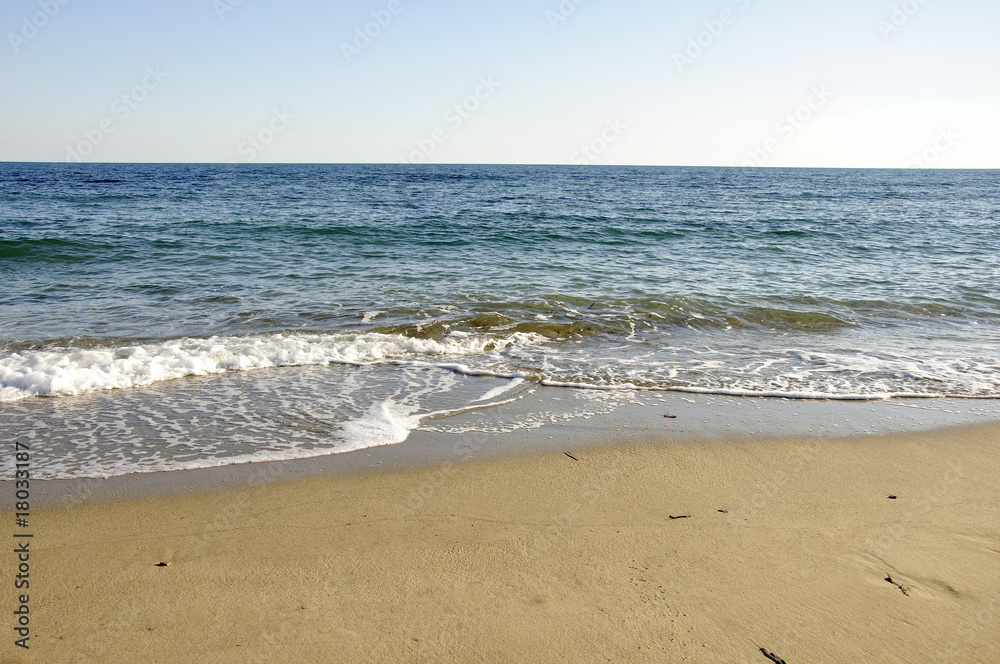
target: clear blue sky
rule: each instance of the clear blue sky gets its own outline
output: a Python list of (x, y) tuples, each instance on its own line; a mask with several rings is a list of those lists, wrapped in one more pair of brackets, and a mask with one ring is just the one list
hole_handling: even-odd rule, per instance
[(845, 0), (819, 3), (784, 0), (652, 1), (620, 0), (508, 0), (501, 2), (442, 0), (366, 0), (348, 3), (312, 0), (5, 0), (0, 10), (1, 160), (342, 162), (555, 163), (891, 167), (912, 166), (1000, 168), (1000, 2), (981, 0)]

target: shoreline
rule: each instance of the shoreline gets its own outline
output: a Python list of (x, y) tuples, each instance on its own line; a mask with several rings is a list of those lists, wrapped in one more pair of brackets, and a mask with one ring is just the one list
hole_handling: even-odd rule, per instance
[[(33, 480), (35, 504), (40, 507), (64, 506), (97, 499), (101, 501), (204, 492), (319, 476), (335, 476), (372, 471), (435, 467), (467, 461), (557, 451), (571, 451), (606, 445), (608, 440), (630, 442), (649, 438), (679, 444), (695, 441), (737, 441), (794, 436), (814, 437), (823, 441), (860, 436), (926, 431), (1000, 421), (1000, 399), (896, 399), (865, 401), (794, 399), (663, 392), (624, 391), (614, 394), (615, 402), (587, 402), (598, 396), (590, 391), (541, 386), (512, 402), (424, 423), (400, 443), (292, 460), (231, 464), (212, 467), (65, 480)], [(0, 489), (11, 483), (0, 480)]]
[(689, 437), (684, 444), (637, 430), (628, 441), (590, 424), (591, 432), (606, 443), (567, 456), (559, 449), (431, 466), (313, 477), (209, 492), (89, 502), (37, 511), (32, 561), (40, 582), (32, 585), (33, 651), (11, 662), (132, 661), (142, 656), (160, 661), (623, 661), (766, 662), (760, 647), (791, 662), (995, 661), (1000, 655), (1000, 565), (1000, 487), (1000, 424), (845, 438), (740, 436), (739, 443)]

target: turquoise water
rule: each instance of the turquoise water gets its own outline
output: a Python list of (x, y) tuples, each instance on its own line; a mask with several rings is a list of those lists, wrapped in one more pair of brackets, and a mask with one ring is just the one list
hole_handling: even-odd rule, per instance
[[(72, 408), (90, 413), (97, 398), (110, 413), (136, 412), (133, 400), (153, 389), (149, 402), (174, 404), (152, 419), (187, 432), (178, 407), (211, 411), (267, 384), (269, 393), (299, 395), (268, 414), (309, 404), (310, 385), (322, 385), (328, 434), (276, 448), (213, 448), (213, 459), (281, 458), (396, 442), (430, 414), (464, 407), (485, 394), (499, 400), (539, 384), (622, 389), (663, 389), (808, 398), (999, 397), (1000, 383), (1000, 194), (997, 171), (924, 171), (504, 166), (288, 165), (93, 165), (0, 163), (0, 414), (7, 430), (74, 431)], [(171, 467), (160, 425), (134, 439), (160, 454), (155, 463), (114, 466), (117, 471)], [(185, 461), (196, 466), (211, 455), (194, 450)], [(101, 472), (103, 452), (90, 459), (92, 474)], [(272, 425), (259, 439), (282, 437)]]

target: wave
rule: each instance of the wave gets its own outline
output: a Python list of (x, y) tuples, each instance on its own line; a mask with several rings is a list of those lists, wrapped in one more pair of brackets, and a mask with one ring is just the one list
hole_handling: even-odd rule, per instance
[(52, 238), (0, 240), (0, 259), (26, 259), (34, 261), (51, 262), (78, 262), (92, 259), (106, 252), (121, 249), (114, 244), (85, 242)]
[[(129, 346), (49, 349), (17, 352), (0, 359), (0, 402), (14, 401), (33, 396), (69, 396), (94, 391), (140, 387), (185, 377), (289, 366), (340, 364), (368, 364), (388, 362), (430, 362), (436, 358), (452, 358), (487, 353), (517, 344), (535, 344), (542, 338), (529, 335), (513, 335), (503, 338), (480, 335), (452, 335), (445, 339), (424, 339), (395, 334), (364, 333), (360, 334), (277, 334), (260, 337), (213, 337), (205, 339), (183, 339)], [(471, 374), (517, 376), (472, 369), (449, 363), (441, 366)]]
[(642, 329), (667, 331), (671, 328), (726, 331), (735, 329), (825, 334), (848, 328), (882, 328), (920, 320), (964, 322), (978, 319), (991, 320), (1000, 318), (1000, 311), (991, 309), (995, 302), (985, 298), (948, 302), (931, 301), (893, 302), (878, 300), (847, 301), (804, 297), (775, 300), (738, 301), (726, 298), (697, 296), (606, 298), (554, 294), (523, 301), (498, 301), (487, 296), (468, 296), (461, 307), (447, 305), (389, 308), (378, 321), (390, 321), (373, 328), (374, 332), (420, 338), (442, 338), (454, 332), (533, 333), (552, 339), (582, 338), (600, 336), (630, 336)]
[[(78, 395), (97, 391), (136, 388), (188, 377), (286, 367), (340, 364), (361, 366), (380, 365), (431, 367), (464, 375), (520, 379), (547, 386), (600, 390), (657, 390), (800, 399), (864, 399), (953, 397), (958, 398), (1000, 398), (997, 364), (987, 358), (918, 357), (907, 351), (882, 349), (878, 354), (831, 347), (825, 351), (804, 351), (787, 348), (680, 346), (668, 337), (649, 338), (642, 335), (585, 340), (568, 336), (582, 332), (580, 327), (541, 323), (534, 325), (509, 325), (507, 330), (448, 331), (432, 325), (435, 334), (418, 334), (416, 329), (391, 332), (284, 333), (250, 336), (233, 336), (124, 343), (119, 340), (65, 339), (39, 346), (34, 344), (10, 345), (0, 360), (0, 402), (11, 402), (35, 396), (54, 397)], [(503, 320), (485, 315), (479, 322), (484, 327)], [(706, 341), (718, 335), (697, 335)]]

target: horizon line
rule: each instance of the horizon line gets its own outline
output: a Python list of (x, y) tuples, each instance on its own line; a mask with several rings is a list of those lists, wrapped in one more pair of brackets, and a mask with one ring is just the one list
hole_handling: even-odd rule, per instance
[(322, 166), (408, 166), (416, 167), (453, 166), (478, 166), (561, 167), (585, 169), (592, 168), (700, 168), (754, 170), (863, 170), (922, 171), (998, 171), (1000, 167), (915, 167), (885, 166), (771, 166), (717, 165), (653, 164), (581, 164), (559, 163), (507, 162), (425, 162), (419, 163), (391, 161), (359, 162), (292, 162), (222, 162), (200, 161), (80, 161), (12, 160), (0, 159), (0, 164), (71, 165), (78, 166), (101, 165), (192, 165), (215, 166), (303, 166), (307, 165)]

